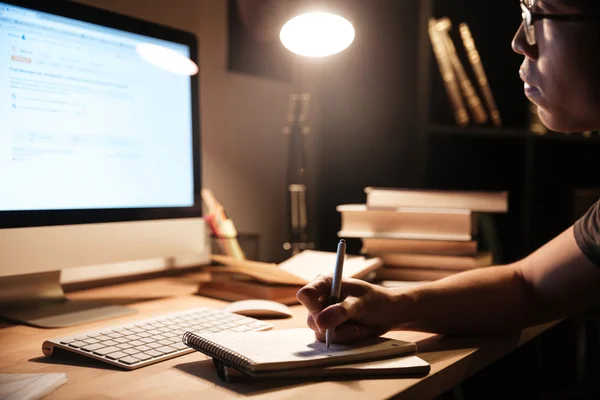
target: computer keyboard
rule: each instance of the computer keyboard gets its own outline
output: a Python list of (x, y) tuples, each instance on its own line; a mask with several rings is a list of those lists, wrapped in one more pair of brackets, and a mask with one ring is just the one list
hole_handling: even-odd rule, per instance
[(129, 370), (135, 369), (195, 351), (191, 348), (182, 343), (182, 335), (187, 332), (208, 332), (231, 331), (241, 332), (266, 330), (272, 328), (272, 324), (264, 321), (227, 312), (223, 310), (204, 307), (166, 314), (122, 325), (107, 327), (99, 330), (84, 332), (66, 337), (45, 341), (41, 347), (46, 356), (51, 356), (55, 347), (79, 354)]

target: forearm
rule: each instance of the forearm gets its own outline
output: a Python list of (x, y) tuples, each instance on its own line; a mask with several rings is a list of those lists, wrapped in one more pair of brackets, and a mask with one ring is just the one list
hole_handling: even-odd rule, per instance
[(498, 333), (516, 330), (539, 323), (569, 317), (600, 304), (600, 269), (591, 263), (580, 250), (574, 238), (573, 229), (569, 228), (526, 258), (514, 264), (503, 266), (482, 268), (459, 274), (434, 282), (418, 286), (411, 290), (403, 292), (397, 291), (392, 297), (392, 308), (405, 328), (444, 333), (470, 334), (475, 333)]
[(406, 315), (406, 310), (410, 310), (407, 323), (403, 323), (399, 328), (420, 330), (448, 334), (470, 334), (507, 332), (523, 328), (531, 322), (531, 311), (529, 307), (533, 304), (532, 295), (521, 275), (517, 265), (482, 268), (454, 275), (444, 279), (418, 286), (408, 291), (395, 291), (393, 305), (397, 315)]

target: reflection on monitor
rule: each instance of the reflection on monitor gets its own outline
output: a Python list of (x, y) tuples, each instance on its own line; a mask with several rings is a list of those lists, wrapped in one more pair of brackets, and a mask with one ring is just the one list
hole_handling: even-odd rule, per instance
[[(192, 34), (66, 1), (0, 1), (0, 286), (3, 315), (22, 320), (16, 310), (29, 315), (29, 323), (40, 325), (62, 324), (54, 317), (49, 318), (31, 305), (36, 299), (46, 309), (50, 304), (44, 297), (52, 298), (54, 307), (77, 306), (66, 300), (53, 281), (46, 290), (30, 283), (58, 279), (59, 271), (65, 268), (144, 259), (184, 256), (205, 260), (207, 253), (201, 216), (197, 75), (190, 76), (148, 61), (148, 56), (140, 53), (139, 48), (156, 48), (196, 65), (197, 41)], [(82, 319), (96, 319), (93, 311)]]

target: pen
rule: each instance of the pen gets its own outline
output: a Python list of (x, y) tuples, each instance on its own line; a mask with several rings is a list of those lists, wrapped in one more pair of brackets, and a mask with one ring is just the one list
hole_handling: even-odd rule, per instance
[[(336, 261), (333, 280), (329, 301), (329, 305), (338, 304), (340, 300), (341, 290), (341, 284), (343, 267), (346, 249), (346, 243), (344, 239), (341, 239), (338, 244), (337, 250)], [(333, 333), (331, 329), (326, 329), (326, 347), (329, 348), (331, 340), (331, 334)]]

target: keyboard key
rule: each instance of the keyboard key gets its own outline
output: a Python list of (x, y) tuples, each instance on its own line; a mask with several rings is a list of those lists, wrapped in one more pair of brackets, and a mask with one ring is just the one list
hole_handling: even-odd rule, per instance
[(150, 350), (143, 353), (152, 357), (158, 357), (163, 355), (164, 354), (155, 350)]
[(81, 348), (83, 351), (92, 352), (99, 349), (106, 347), (104, 344), (99, 343), (95, 344), (87, 345)]
[(125, 337), (121, 337), (119, 338), (113, 338), (112, 340), (116, 341), (118, 343), (125, 343), (130, 341), (124, 338)]
[(142, 352), (137, 348), (131, 348), (123, 350), (122, 349), (123, 353), (130, 355), (136, 354)]
[(129, 356), (119, 359), (119, 362), (126, 363), (124, 364), (130, 365), (135, 364), (140, 362), (142, 361), (138, 359), (131, 356)]
[(76, 348), (79, 348), (88, 345), (86, 342), (80, 341), (74, 341), (76, 342), (69, 343), (69, 346)]
[(120, 343), (115, 346), (122, 350), (125, 349), (127, 349), (132, 347), (134, 346), (129, 343)]
[(113, 340), (106, 340), (108, 341), (103, 341), (102, 343), (107, 346), (114, 346), (118, 344), (119, 343)]
[(244, 332), (250, 329), (248, 326), (244, 325), (240, 325), (232, 328), (232, 331), (237, 332)]
[(154, 357), (145, 354), (143, 353), (139, 353), (131, 356), (138, 359), (141, 361), (146, 361), (151, 359)]
[(106, 355), (106, 357), (113, 360), (117, 360), (121, 358), (129, 356), (125, 353), (120, 351), (117, 352), (111, 353)]
[(164, 354), (168, 354), (172, 353), (176, 351), (177, 350), (172, 347), (168, 346), (165, 346), (157, 349), (155, 349), (156, 351)]
[(116, 352), (118, 352), (120, 349), (114, 346), (108, 346), (110, 347), (105, 347), (97, 350), (92, 353), (103, 356)]
[(146, 345), (152, 349), (157, 349), (163, 347), (164, 347), (164, 345), (156, 342), (152, 342), (154, 343), (150, 343)]
[(152, 349), (153, 348), (146, 346), (148, 345), (144, 345), (140, 346), (137, 346), (134, 348), (140, 351), (140, 352), (144, 352)]
[(178, 342), (178, 343), (171, 344), (170, 347), (172, 347), (178, 350), (188, 349), (189, 347), (183, 343), (182, 342)]

